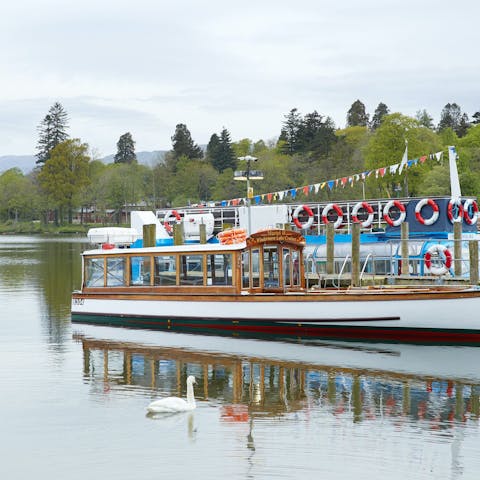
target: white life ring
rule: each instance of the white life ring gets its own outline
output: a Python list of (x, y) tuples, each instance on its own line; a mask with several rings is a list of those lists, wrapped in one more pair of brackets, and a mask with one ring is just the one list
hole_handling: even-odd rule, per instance
[[(383, 217), (388, 224), (393, 227), (399, 226), (405, 220), (406, 216), (406, 210), (404, 205), (400, 201), (396, 200), (390, 200), (385, 206), (383, 210)], [(390, 217), (389, 213), (392, 207), (396, 206), (400, 210), (400, 214), (398, 218), (394, 220)]]
[[(461, 222), (464, 214), (463, 207), (461, 202), (460, 199), (454, 199), (452, 198), (449, 202), (447, 211), (447, 215), (451, 223), (460, 222)], [(455, 206), (456, 207), (458, 212), (456, 218), (454, 215), (453, 210)]]
[(343, 212), (341, 208), (336, 204), (331, 203), (326, 205), (322, 212), (322, 222), (325, 224), (331, 223), (328, 219), (328, 215), (332, 209), (337, 213), (337, 218), (335, 222), (334, 223), (334, 229), (338, 229), (342, 227), (343, 217)]
[[(439, 244), (435, 244), (430, 246), (424, 256), (424, 262), (425, 266), (432, 274), (437, 276), (446, 274), (450, 269), (452, 265), (453, 259), (451, 253), (446, 246)], [(442, 260), (441, 266), (432, 265), (432, 255), (438, 255)]]
[[(300, 229), (308, 229), (312, 226), (314, 219), (314, 214), (311, 208), (307, 205), (299, 205), (294, 211), (292, 216), (294, 224)], [(301, 223), (298, 219), (299, 215), (303, 212), (304, 212), (308, 215), (308, 219), (305, 223)]]
[(167, 232), (170, 233), (174, 230), (170, 224), (171, 217), (174, 217), (177, 224), (181, 222), (181, 217), (179, 213), (175, 210), (170, 210), (165, 214), (164, 221), (164, 226)]
[[(424, 225), (428, 226), (434, 224), (438, 220), (439, 214), (439, 208), (436, 202), (429, 198), (424, 198), (418, 202), (415, 208), (415, 215), (418, 222)], [(433, 212), (430, 218), (424, 219), (421, 212), (424, 206), (429, 205), (432, 209)]]
[[(369, 228), (373, 222), (374, 216), (374, 210), (368, 202), (358, 202), (353, 208), (351, 214), (353, 223), (360, 223), (363, 228)], [(367, 219), (362, 222), (358, 219), (358, 213), (360, 209), (364, 209), (368, 214)]]
[[(478, 211), (478, 206), (476, 201), (472, 199), (468, 199), (464, 202), (463, 209), (463, 214), (465, 221), (468, 225), (473, 225), (477, 223), (479, 214)], [(470, 207), (472, 210), (472, 216), (470, 216)]]

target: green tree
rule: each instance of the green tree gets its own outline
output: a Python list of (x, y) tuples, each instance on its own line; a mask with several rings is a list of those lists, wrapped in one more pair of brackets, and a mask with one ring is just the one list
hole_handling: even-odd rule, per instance
[(0, 176), (0, 213), (3, 220), (14, 220), (15, 222), (21, 220), (30, 220), (35, 218), (37, 212), (35, 207), (38, 203), (36, 196), (36, 190), (30, 177), (24, 176), (21, 170), (17, 168), (13, 168), (3, 172)]
[(439, 124), (438, 125), (438, 131), (442, 131), (447, 128), (451, 128), (455, 132), (458, 137), (464, 136), (469, 126), (468, 115), (462, 113), (461, 109), (459, 105), (455, 103), (447, 103), (442, 110)]
[(421, 126), (423, 126), (429, 129), (433, 129), (434, 128), (433, 119), (428, 113), (426, 109), (422, 109), (424, 110), (418, 110), (416, 113), (415, 117)]
[(132, 163), (137, 162), (137, 158), (135, 152), (135, 143), (130, 132), (128, 132), (122, 135), (121, 135), (117, 143), (117, 152), (114, 158), (114, 163)]
[(73, 209), (80, 204), (82, 190), (89, 184), (89, 179), (88, 175), (90, 158), (87, 154), (88, 148), (87, 144), (81, 143), (79, 139), (70, 139), (58, 144), (51, 152), (50, 156), (38, 176), (41, 188), (62, 212), (67, 208), (68, 216), (68, 222), (72, 224)]
[(347, 117), (346, 122), (347, 127), (356, 126), (368, 126), (369, 120), (369, 116), (366, 112), (365, 105), (361, 101), (357, 99), (351, 106), (347, 113)]
[(371, 130), (376, 130), (380, 125), (384, 117), (389, 114), (389, 110), (386, 104), (380, 102), (377, 107), (372, 118), (372, 120), (370, 126)]
[(194, 142), (191, 136), (190, 132), (185, 124), (177, 124), (174, 135), (171, 138), (173, 146), (173, 156), (175, 160), (178, 160), (180, 157), (185, 156), (190, 159), (199, 159), (203, 158), (203, 153), (200, 147), (196, 144)]
[(37, 128), (39, 135), (37, 146), (37, 164), (44, 164), (50, 157), (51, 151), (59, 144), (67, 140), (68, 136), (66, 131), (68, 128), (68, 114), (60, 103), (56, 102), (49, 110), (49, 111)]
[(210, 161), (212, 165), (217, 171), (222, 172), (228, 168), (235, 169), (237, 161), (228, 130), (223, 128), (219, 137), (212, 137), (209, 143), (209, 149)]
[(472, 124), (476, 125), (480, 124), (480, 111), (476, 111), (472, 116)]
[(279, 138), (279, 147), (281, 152), (290, 155), (292, 155), (301, 149), (300, 138), (301, 132), (303, 125), (303, 121), (300, 113), (299, 113), (297, 108), (293, 108), (285, 117)]

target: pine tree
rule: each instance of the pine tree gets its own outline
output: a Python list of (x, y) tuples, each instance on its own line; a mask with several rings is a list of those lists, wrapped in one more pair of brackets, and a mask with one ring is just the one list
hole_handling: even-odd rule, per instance
[(219, 138), (217, 135), (218, 143), (215, 147), (215, 139), (213, 139), (213, 143), (211, 146), (213, 134), (209, 144), (212, 151), (212, 155), (211, 162), (214, 168), (220, 172), (222, 172), (228, 168), (235, 169), (237, 162), (230, 138), (230, 134), (226, 128), (223, 128)]
[(419, 121), (420, 125), (421, 125), (429, 129), (433, 129), (434, 128), (433, 119), (428, 113), (425, 108), (424, 110), (417, 110), (415, 118)]
[(211, 135), (206, 151), (206, 157), (209, 162), (213, 165), (218, 151), (220, 140), (217, 134), (215, 133)]
[(177, 124), (176, 127), (175, 134), (171, 138), (173, 146), (173, 151), (174, 159), (178, 159), (183, 156), (184, 156), (190, 159), (199, 159), (203, 158), (203, 153), (201, 149), (198, 145), (194, 143), (190, 133), (186, 125), (184, 124)]
[(121, 135), (117, 144), (117, 152), (114, 158), (114, 163), (128, 163), (128, 164), (137, 162), (135, 151), (135, 143), (130, 132), (128, 132), (122, 135)]
[(476, 125), (479, 124), (480, 124), (480, 111), (476, 111), (472, 116), (472, 124)]
[(352, 105), (347, 113), (347, 127), (358, 126), (367, 126), (369, 122), (369, 116), (366, 112), (365, 105), (361, 101), (357, 99)]
[(287, 154), (292, 155), (300, 150), (300, 135), (302, 127), (302, 118), (297, 108), (293, 108), (285, 118), (279, 139), (279, 143), (282, 142), (282, 152)]
[(389, 110), (386, 104), (380, 102), (377, 107), (372, 118), (372, 120), (370, 126), (371, 130), (376, 130), (380, 125), (382, 121), (383, 117), (389, 113)]
[(439, 124), (438, 125), (438, 131), (441, 131), (447, 128), (450, 128), (457, 133), (457, 131), (459, 128), (462, 116), (461, 108), (455, 103), (447, 103), (442, 110)]
[(37, 145), (37, 164), (44, 164), (50, 157), (51, 151), (59, 144), (67, 140), (69, 136), (66, 132), (68, 128), (68, 114), (60, 103), (56, 102), (49, 110), (48, 114), (44, 118), (37, 129), (39, 133), (39, 139)]

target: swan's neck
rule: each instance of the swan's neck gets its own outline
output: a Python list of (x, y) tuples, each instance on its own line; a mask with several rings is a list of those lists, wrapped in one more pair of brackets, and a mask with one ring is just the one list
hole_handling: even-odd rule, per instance
[(195, 405), (195, 402), (193, 384), (189, 382), (188, 381), (187, 388), (187, 403), (193, 405)]

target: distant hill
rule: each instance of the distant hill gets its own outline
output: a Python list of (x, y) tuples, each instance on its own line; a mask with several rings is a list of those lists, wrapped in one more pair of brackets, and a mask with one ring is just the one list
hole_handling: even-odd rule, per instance
[[(36, 156), (32, 155), (6, 155), (4, 156), (0, 156), (0, 174), (5, 171), (15, 167), (20, 169), (25, 174), (30, 173), (36, 166)], [(136, 152), (137, 158), (139, 163), (149, 166), (154, 166), (158, 161), (163, 162), (167, 151), (154, 151), (150, 152), (144, 151), (142, 152)], [(114, 159), (114, 153), (101, 159), (102, 162), (107, 163), (113, 163)]]

